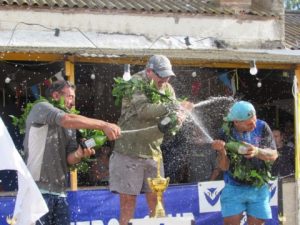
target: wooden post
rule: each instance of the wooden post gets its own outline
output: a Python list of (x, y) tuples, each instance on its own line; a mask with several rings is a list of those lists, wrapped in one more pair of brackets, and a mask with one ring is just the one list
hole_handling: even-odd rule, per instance
[(77, 170), (76, 168), (71, 170), (70, 171), (70, 187), (72, 191), (77, 191), (78, 189), (78, 179), (77, 174)]
[(298, 65), (295, 71), (295, 75), (297, 79), (297, 93), (293, 93), (295, 94), (295, 154), (295, 177), (296, 179), (300, 179), (300, 137), (300, 123), (299, 125), (300, 119), (300, 65)]
[(65, 73), (67, 77), (68, 80), (74, 84), (75, 84), (75, 70), (74, 63), (70, 61), (65, 61)]
[(297, 79), (297, 83), (294, 82), (295, 87), (294, 90), (298, 90), (294, 92), (295, 104), (295, 153), (295, 170), (296, 190), (297, 199), (295, 208), (297, 213), (296, 214), (296, 225), (300, 225), (300, 172), (299, 168), (300, 164), (300, 117), (300, 65), (297, 65), (295, 72), (295, 75)]
[[(65, 61), (65, 73), (67, 77), (68, 80), (74, 84), (75, 84), (75, 74), (74, 63), (70, 61)], [(70, 186), (72, 191), (76, 191), (78, 188), (78, 184), (77, 169), (72, 169), (70, 172)]]

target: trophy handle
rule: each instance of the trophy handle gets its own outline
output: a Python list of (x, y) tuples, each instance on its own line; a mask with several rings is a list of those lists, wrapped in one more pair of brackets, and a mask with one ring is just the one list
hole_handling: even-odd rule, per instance
[(7, 224), (11, 225), (15, 225), (17, 221), (16, 218), (12, 217), (14, 216), (9, 217), (11, 216), (7, 216), (6, 219)]
[(170, 179), (168, 176), (166, 179), (166, 186), (168, 187)]
[(148, 177), (147, 179), (148, 183), (149, 186), (152, 191), (154, 191), (154, 186), (152, 182), (151, 178)]

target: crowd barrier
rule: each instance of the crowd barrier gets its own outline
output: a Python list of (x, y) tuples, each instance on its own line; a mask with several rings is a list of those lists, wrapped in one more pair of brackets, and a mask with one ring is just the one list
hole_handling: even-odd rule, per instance
[[(202, 182), (197, 184), (175, 185), (170, 185), (164, 194), (165, 210), (169, 217), (192, 217), (194, 220), (196, 225), (223, 225), (220, 210), (220, 194), (224, 185), (223, 181), (212, 181), (210, 182)], [(117, 218), (119, 217), (119, 199), (118, 195), (110, 193), (108, 189), (94, 189), (90, 190), (68, 191), (68, 200), (70, 208), (72, 221), (70, 225), (119, 225)], [(278, 225), (278, 186), (277, 181), (269, 184), (271, 197), (270, 204), (272, 208), (273, 219), (267, 220), (266, 225)], [(7, 225), (5, 218), (13, 213), (15, 197), (0, 197), (0, 225)], [(135, 218), (143, 218), (147, 217), (148, 211), (144, 194), (140, 195), (137, 200), (137, 208), (135, 214)], [(245, 224), (246, 217), (244, 217), (241, 225)]]

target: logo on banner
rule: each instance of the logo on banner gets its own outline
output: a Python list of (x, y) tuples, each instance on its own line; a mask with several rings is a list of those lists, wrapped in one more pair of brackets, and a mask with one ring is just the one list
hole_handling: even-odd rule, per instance
[(199, 207), (200, 213), (213, 212), (217, 212), (221, 210), (220, 202), (220, 198), (221, 192), (224, 186), (224, 182), (222, 181), (216, 181), (212, 182), (202, 182), (198, 184), (198, 189), (199, 199), (200, 201), (201, 198), (201, 203), (199, 202)]
[[(204, 182), (198, 183), (199, 209), (200, 213), (214, 212), (218, 212), (221, 211), (220, 197), (222, 190), (224, 187), (224, 181), (211, 181), (207, 182)], [(277, 180), (274, 181), (269, 183), (270, 199), (270, 205), (273, 206), (277, 206), (278, 204), (278, 199), (277, 194), (278, 188), (278, 184)]]
[(220, 193), (222, 192), (218, 192), (217, 189), (218, 188), (211, 188), (207, 189), (204, 193), (204, 197), (205, 195), (206, 200), (210, 205), (214, 206), (218, 201), (220, 197)]
[(278, 204), (278, 193), (277, 195), (278, 187), (278, 179), (277, 179), (274, 181), (269, 183), (270, 199), (270, 205), (273, 206), (277, 206)]
[(240, 220), (240, 225), (246, 225), (247, 223), (247, 216), (246, 212), (243, 212), (241, 222)]

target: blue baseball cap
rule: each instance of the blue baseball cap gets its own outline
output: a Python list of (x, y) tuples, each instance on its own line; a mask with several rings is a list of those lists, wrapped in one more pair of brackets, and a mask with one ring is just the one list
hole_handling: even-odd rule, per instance
[(256, 113), (254, 106), (249, 102), (245, 101), (236, 101), (230, 109), (228, 115), (223, 119), (226, 121), (244, 121), (249, 119), (253, 117)]

